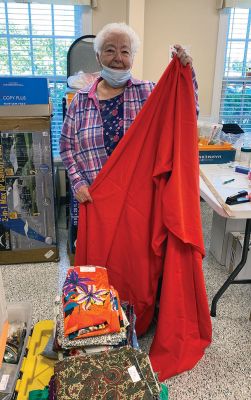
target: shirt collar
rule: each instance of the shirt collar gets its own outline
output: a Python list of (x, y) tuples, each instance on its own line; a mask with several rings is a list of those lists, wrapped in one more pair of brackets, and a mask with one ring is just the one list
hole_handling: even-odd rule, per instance
[[(96, 91), (98, 83), (103, 79), (100, 77), (98, 77), (94, 82), (85, 88), (78, 91), (80, 92), (88, 95), (89, 98), (93, 98), (96, 97)], [(132, 77), (128, 81), (126, 87), (130, 87), (133, 85), (138, 85), (142, 84), (142, 80), (137, 79)]]

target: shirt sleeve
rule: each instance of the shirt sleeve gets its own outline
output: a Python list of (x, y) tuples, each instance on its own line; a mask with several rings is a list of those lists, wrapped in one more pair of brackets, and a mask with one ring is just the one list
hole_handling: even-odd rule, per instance
[(192, 81), (194, 89), (195, 103), (196, 109), (196, 113), (198, 119), (199, 114), (199, 110), (198, 93), (198, 85), (195, 72), (193, 67), (191, 67), (192, 75)]
[(84, 172), (79, 169), (77, 161), (78, 155), (78, 146), (76, 131), (75, 127), (76, 109), (77, 96), (75, 96), (68, 109), (65, 117), (59, 142), (60, 148), (60, 155), (67, 172), (70, 182), (73, 193), (75, 194), (80, 187), (84, 185), (89, 187), (89, 183), (86, 177)]

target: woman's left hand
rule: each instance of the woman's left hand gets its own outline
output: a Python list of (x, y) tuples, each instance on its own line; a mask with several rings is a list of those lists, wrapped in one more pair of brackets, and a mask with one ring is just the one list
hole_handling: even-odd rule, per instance
[(185, 66), (189, 63), (192, 68), (192, 64), (193, 60), (192, 59), (181, 46), (182, 45), (177, 44), (173, 46), (175, 47), (176, 52), (173, 52), (173, 56), (174, 55), (176, 54), (180, 61), (183, 66)]

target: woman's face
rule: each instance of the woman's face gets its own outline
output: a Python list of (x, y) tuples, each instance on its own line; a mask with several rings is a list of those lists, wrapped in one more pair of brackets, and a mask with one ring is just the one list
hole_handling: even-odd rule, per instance
[(133, 59), (131, 50), (131, 46), (129, 37), (125, 34), (121, 33), (111, 33), (106, 36), (103, 46), (102, 45), (101, 53), (97, 55), (99, 61), (104, 65), (110, 68), (124, 70), (130, 69), (132, 67)]

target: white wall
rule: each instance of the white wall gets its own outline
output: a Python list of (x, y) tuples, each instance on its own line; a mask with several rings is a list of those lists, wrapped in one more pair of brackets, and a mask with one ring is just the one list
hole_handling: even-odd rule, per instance
[(143, 75), (145, 79), (158, 80), (165, 68), (168, 62), (169, 50), (169, 45), (177, 43), (187, 45), (191, 45), (191, 54), (193, 58), (199, 86), (199, 98), (201, 114), (207, 116), (211, 114), (211, 105), (214, 76), (216, 53), (219, 16), (215, 6), (215, 1), (209, 0), (145, 0), (145, 24), (144, 47), (144, 71)]
[[(164, 71), (169, 61), (169, 46), (176, 43), (188, 45), (191, 45), (191, 54), (193, 58), (199, 86), (200, 117), (211, 117), (211, 107), (215, 67), (219, 17), (214, 0), (98, 0), (98, 7), (92, 10), (92, 32), (87, 32), (95, 34), (106, 24), (112, 22), (125, 22), (131, 25), (136, 31), (140, 37), (142, 46), (135, 58), (133, 72), (136, 77), (149, 80), (158, 81), (161, 75)], [(62, 188), (63, 193), (66, 188)]]
[(210, 116), (216, 55), (217, 40), (219, 20), (219, 15), (216, 9), (215, 1), (211, 0), (98, 0), (98, 6), (93, 12), (93, 33), (96, 34), (101, 27), (109, 22), (119, 22), (124, 21), (130, 24), (137, 32), (141, 38), (143, 45), (141, 51), (135, 60), (133, 71), (137, 77), (157, 81), (160, 77), (168, 63), (169, 59), (169, 46), (178, 43), (187, 45), (191, 45), (191, 51), (199, 85), (199, 99), (201, 112), (201, 116)]

